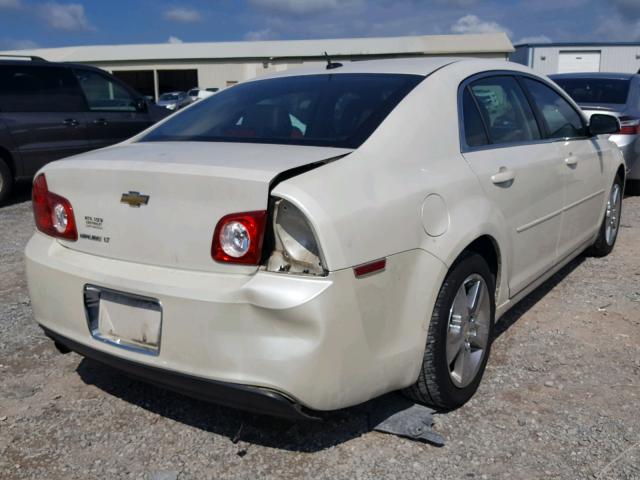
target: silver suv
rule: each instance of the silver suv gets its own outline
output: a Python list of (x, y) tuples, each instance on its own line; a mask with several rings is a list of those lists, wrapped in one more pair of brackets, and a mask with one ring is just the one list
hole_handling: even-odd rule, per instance
[(621, 133), (611, 136), (610, 140), (617, 144), (623, 153), (629, 171), (627, 185), (627, 191), (634, 194), (640, 194), (640, 75), (621, 73), (574, 73), (570, 74), (557, 74), (549, 77), (564, 89), (583, 110), (589, 116), (595, 113), (605, 113), (612, 114), (618, 117), (621, 123)]

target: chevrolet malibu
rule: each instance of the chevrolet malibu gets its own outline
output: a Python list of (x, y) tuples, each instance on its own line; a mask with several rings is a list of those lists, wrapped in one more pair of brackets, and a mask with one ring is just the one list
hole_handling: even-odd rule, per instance
[(621, 153), (607, 137), (620, 131), (617, 118), (594, 114), (588, 122), (576, 105), (557, 85), (523, 67), (501, 61), (424, 58), (361, 62), (290, 71), (240, 84), (198, 103), (122, 144), (46, 165), (34, 180), (33, 205), (37, 230), (26, 248), (27, 275), (35, 318), (61, 351), (73, 350), (148, 381), (214, 402), (273, 415), (302, 417), (357, 404), (400, 388), (413, 399), (441, 409), (454, 409), (469, 400), (478, 387), (489, 356), (495, 320), (583, 250), (602, 257), (613, 249), (619, 226), (625, 167)]

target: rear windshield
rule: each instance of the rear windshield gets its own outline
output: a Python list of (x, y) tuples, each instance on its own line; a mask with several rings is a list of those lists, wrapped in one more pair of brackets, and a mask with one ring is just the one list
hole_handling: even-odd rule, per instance
[(316, 75), (277, 78), (244, 83), (224, 90), (212, 97), (196, 104), (158, 127), (145, 136), (141, 141), (201, 141), (291, 144), (355, 148), (365, 141), (391, 111), (424, 77), (413, 75), (385, 74), (322, 74)]
[(630, 84), (630, 80), (620, 79), (586, 78), (567, 78), (563, 79), (555, 78), (555, 82), (565, 90), (573, 99), (577, 104), (625, 104), (627, 100)]

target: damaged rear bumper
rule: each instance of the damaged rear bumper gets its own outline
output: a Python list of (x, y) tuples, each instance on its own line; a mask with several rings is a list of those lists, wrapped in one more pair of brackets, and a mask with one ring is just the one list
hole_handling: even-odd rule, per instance
[(46, 336), (58, 344), (85, 357), (92, 359), (117, 369), (129, 376), (194, 398), (246, 411), (296, 420), (307, 420), (316, 419), (312, 411), (306, 409), (280, 393), (269, 389), (212, 380), (181, 373), (173, 372), (110, 355), (77, 342), (61, 335), (45, 327), (41, 326)]
[[(412, 384), (417, 377), (422, 360), (430, 311), (446, 268), (439, 260), (420, 249), (387, 257), (386, 270), (357, 279), (351, 269), (330, 272), (327, 277), (312, 278), (259, 271), (252, 275), (229, 274), (173, 269), (110, 259), (72, 250), (37, 232), (26, 248), (26, 272), (35, 320), (69, 348), (159, 384), (197, 396), (213, 401), (251, 410), (254, 398), (266, 398), (270, 409), (276, 409), (273, 400), (279, 398), (313, 411), (331, 411), (359, 404), (377, 396)], [(163, 308), (158, 349), (151, 354), (120, 347), (95, 336), (87, 319), (86, 286), (154, 299)], [(232, 395), (217, 395), (223, 387), (241, 395), (250, 405), (244, 406)]]

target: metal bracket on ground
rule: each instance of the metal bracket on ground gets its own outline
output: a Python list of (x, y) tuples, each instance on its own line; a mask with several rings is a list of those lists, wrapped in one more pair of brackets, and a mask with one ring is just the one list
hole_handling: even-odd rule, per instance
[(417, 441), (427, 442), (436, 446), (444, 446), (445, 440), (440, 434), (433, 430), (433, 415), (435, 411), (430, 408), (413, 402), (397, 394), (389, 394), (368, 403), (369, 428), (382, 433), (387, 433)]

